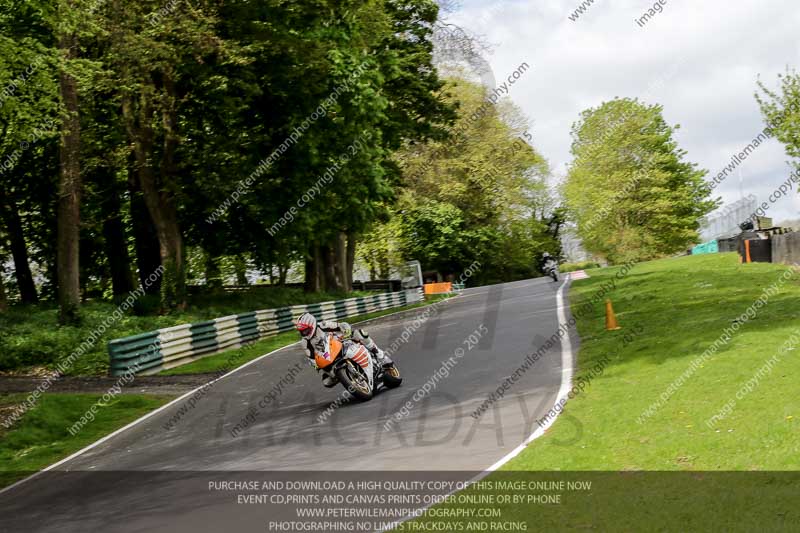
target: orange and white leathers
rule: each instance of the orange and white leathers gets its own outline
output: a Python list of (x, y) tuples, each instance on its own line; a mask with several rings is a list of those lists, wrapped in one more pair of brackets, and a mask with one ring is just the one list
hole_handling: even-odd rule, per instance
[(344, 340), (352, 340), (365, 346), (370, 353), (376, 358), (379, 364), (384, 365), (392, 363), (391, 359), (378, 346), (365, 330), (361, 329), (353, 329), (350, 323), (334, 321), (323, 321), (318, 323), (312, 336), (308, 339), (306, 348), (309, 353), (309, 357), (313, 358), (313, 352), (323, 350), (324, 336), (325, 332), (335, 332), (340, 334)]
[(329, 387), (336, 383), (334, 376), (330, 374), (329, 365), (339, 357), (350, 359), (363, 369), (368, 381), (370, 389), (374, 389), (375, 358), (370, 353), (365, 346), (352, 340), (343, 340), (339, 334), (333, 332), (321, 332), (319, 336), (314, 335), (306, 341), (312, 363), (317, 369), (324, 369), (324, 376), (330, 376), (322, 381)]

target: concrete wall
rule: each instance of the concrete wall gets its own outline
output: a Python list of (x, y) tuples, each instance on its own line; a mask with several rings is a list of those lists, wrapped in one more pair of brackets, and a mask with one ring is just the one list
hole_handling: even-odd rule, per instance
[(772, 255), (772, 260), (774, 263), (793, 264), (800, 264), (800, 232), (793, 232), (781, 235), (775, 235), (771, 237)]

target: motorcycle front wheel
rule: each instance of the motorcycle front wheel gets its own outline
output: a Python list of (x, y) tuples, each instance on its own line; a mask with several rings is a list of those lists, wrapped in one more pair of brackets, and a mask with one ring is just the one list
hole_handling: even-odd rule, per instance
[(351, 360), (348, 359), (345, 363), (340, 366), (336, 371), (336, 375), (345, 388), (349, 392), (358, 399), (363, 401), (367, 401), (371, 399), (373, 394), (367, 378), (361, 367)]

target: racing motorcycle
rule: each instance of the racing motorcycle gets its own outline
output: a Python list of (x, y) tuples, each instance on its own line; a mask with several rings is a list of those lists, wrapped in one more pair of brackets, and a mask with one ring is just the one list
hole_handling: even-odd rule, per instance
[(345, 389), (358, 399), (364, 401), (370, 400), (377, 389), (382, 384), (389, 389), (397, 387), (402, 383), (402, 378), (395, 364), (385, 367), (377, 363), (371, 353), (361, 344), (351, 340), (343, 341), (341, 337), (333, 333), (325, 333), (325, 349), (324, 353), (315, 352), (314, 357), (317, 368), (328, 377), (343, 385)]
[(553, 281), (557, 282), (559, 278), (558, 265), (556, 262), (552, 262), (544, 267), (545, 274), (553, 278)]

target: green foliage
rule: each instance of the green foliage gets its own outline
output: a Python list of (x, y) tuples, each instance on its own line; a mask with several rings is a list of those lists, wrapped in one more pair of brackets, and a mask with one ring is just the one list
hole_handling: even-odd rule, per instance
[[(787, 73), (777, 75), (780, 86), (777, 91), (772, 90), (759, 80), (758, 85), (763, 94), (757, 92), (755, 96), (759, 104), (763, 118), (772, 133), (785, 147), (786, 154), (790, 157), (796, 159), (800, 158), (800, 75), (794, 70), (787, 69)], [(796, 170), (800, 169), (800, 162), (792, 161), (793, 166)]]
[(700, 218), (715, 208), (717, 203), (709, 199), (710, 187), (702, 180), (707, 171), (697, 169), (697, 164), (684, 162), (686, 152), (679, 148), (674, 138), (674, 128), (665, 123), (660, 105), (647, 105), (636, 100), (624, 98), (604, 103), (600, 107), (585, 110), (572, 129), (574, 159), (563, 187), (563, 194), (571, 218), (577, 223), (577, 231), (586, 250), (605, 258), (612, 263), (655, 258), (677, 252), (698, 241), (698, 231)]
[(518, 109), (506, 101), (494, 106), (487, 101), (488, 93), (484, 87), (457, 77), (448, 81), (443, 93), (445, 99), (459, 106), (458, 118), (450, 130), (451, 136), (444, 140), (432, 140), (423, 144), (409, 144), (396, 156), (404, 175), (403, 187), (396, 210), (399, 230), (399, 249), (406, 258), (420, 260), (424, 268), (457, 275), (477, 260), (483, 265), (471, 283), (505, 281), (538, 275), (536, 259), (544, 250), (557, 254), (560, 248), (556, 236), (560, 224), (550, 225), (554, 214), (545, 183), (549, 171), (546, 161), (526, 142), (529, 136), (520, 125), (526, 122)]
[(566, 273), (567, 272), (572, 272), (580, 270), (585, 270), (594, 268), (598, 268), (601, 266), (599, 263), (591, 261), (582, 261), (584, 262), (564, 263), (560, 264), (559, 267), (560, 272)]

